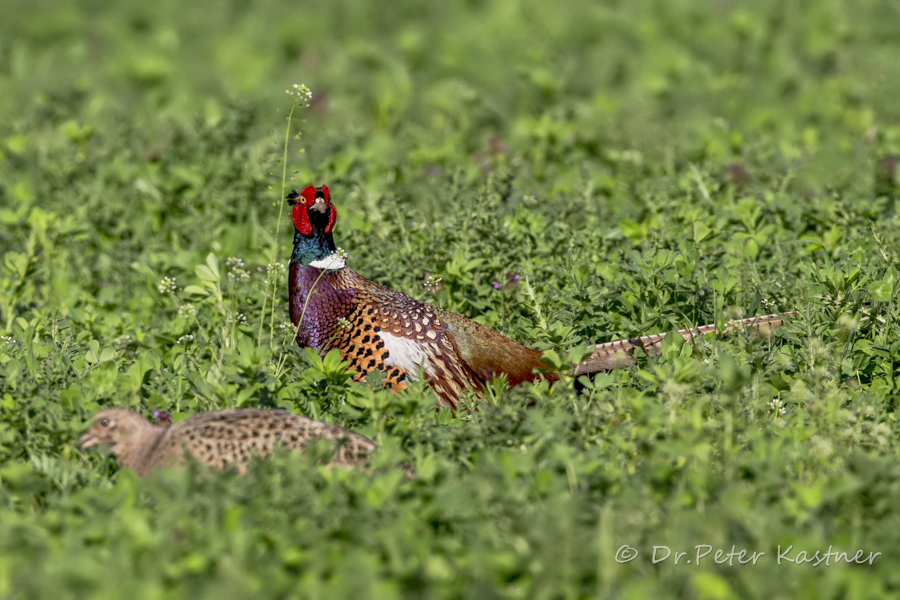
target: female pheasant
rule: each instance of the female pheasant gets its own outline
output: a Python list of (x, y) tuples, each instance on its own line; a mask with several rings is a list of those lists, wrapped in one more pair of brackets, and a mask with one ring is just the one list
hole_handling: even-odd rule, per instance
[(217, 469), (232, 465), (243, 473), (252, 454), (264, 457), (271, 454), (276, 443), (291, 450), (302, 450), (308, 444), (321, 439), (330, 441), (336, 449), (329, 464), (346, 467), (365, 465), (376, 446), (373, 441), (361, 435), (331, 424), (315, 421), (302, 416), (279, 410), (231, 409), (201, 413), (171, 427), (171, 415), (166, 426), (154, 425), (135, 412), (122, 408), (115, 407), (102, 410), (94, 416), (92, 426), (80, 439), (80, 446), (84, 449), (107, 444), (122, 466), (132, 469), (142, 478), (157, 469), (185, 462), (189, 456), (198, 463)]
[[(290, 317), (297, 329), (296, 340), (301, 347), (313, 347), (324, 353), (336, 347), (360, 379), (377, 370), (385, 374), (385, 384), (396, 390), (406, 388), (406, 380), (416, 380), (422, 371), (439, 399), (439, 404), (455, 410), (462, 391), (471, 387), (478, 395), (487, 381), (505, 372), (511, 387), (543, 377), (552, 382), (558, 379), (558, 374), (536, 372), (542, 367), (540, 351), (525, 347), (482, 325), (460, 315), (426, 304), (364, 278), (348, 267), (335, 246), (332, 233), (337, 215), (327, 186), (309, 186), (288, 196), (296, 231), (289, 273)], [(574, 370), (575, 375), (622, 367), (636, 362), (632, 355), (636, 347), (651, 352), (658, 348), (666, 334), (653, 335), (598, 345), (592, 355)], [(784, 323), (781, 314), (729, 322), (727, 328), (747, 327), (757, 331), (773, 329)], [(714, 324), (680, 332), (687, 341), (714, 331)]]

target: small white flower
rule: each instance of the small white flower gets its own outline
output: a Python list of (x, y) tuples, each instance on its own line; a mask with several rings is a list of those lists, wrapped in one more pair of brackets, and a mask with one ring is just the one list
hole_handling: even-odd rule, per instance
[(294, 84), (291, 89), (286, 90), (287, 94), (297, 99), (298, 104), (308, 107), (312, 99), (312, 91), (304, 84)]
[(176, 340), (176, 344), (183, 345), (185, 345), (189, 343), (194, 341), (194, 336), (191, 334), (188, 334), (181, 336)]
[(441, 277), (435, 277), (429, 273), (422, 286), (431, 293), (434, 294), (440, 289)]
[(779, 414), (781, 415), (785, 414), (786, 410), (784, 406), (782, 401), (776, 398), (769, 402), (768, 405), (773, 411), (775, 414)]
[(340, 258), (344, 260), (348, 259), (349, 255), (343, 248), (337, 247), (336, 252)]
[(114, 339), (114, 344), (117, 346), (126, 346), (128, 345), (133, 341), (130, 335), (125, 334), (118, 337)]
[(197, 312), (196, 307), (190, 303), (186, 303), (179, 307), (178, 311), (178, 315), (184, 317), (191, 317), (196, 316)]
[(289, 330), (294, 328), (293, 324), (289, 322), (284, 322), (280, 324), (279, 328), (282, 333), (286, 332)]
[(246, 324), (247, 320), (247, 317), (242, 313), (238, 313), (235, 317), (236, 322), (240, 324)]
[(346, 330), (351, 329), (352, 325), (348, 319), (342, 317), (338, 319), (337, 324), (339, 330)]
[(5, 344), (9, 347), (13, 347), (17, 344), (16, 340), (11, 336), (0, 335), (0, 343), (4, 343)]
[(250, 275), (249, 271), (245, 269), (245, 264), (242, 258), (235, 257), (231, 257), (226, 260), (226, 267), (228, 271), (228, 277), (233, 281), (245, 281), (249, 279)]
[(269, 274), (275, 273), (277, 274), (286, 272), (286, 266), (282, 263), (269, 263), (266, 269)]
[(158, 285), (158, 290), (160, 294), (164, 295), (168, 294), (173, 293), (177, 290), (176, 278), (172, 277), (163, 277), (163, 278)]

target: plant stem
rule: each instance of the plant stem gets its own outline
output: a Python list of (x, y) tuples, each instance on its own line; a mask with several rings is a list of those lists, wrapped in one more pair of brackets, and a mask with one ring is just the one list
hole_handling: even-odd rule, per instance
[[(284, 212), (288, 154), (291, 128), (292, 117), (295, 110), (298, 105), (296, 101), (292, 104), (287, 120), (285, 132), (284, 145), (282, 160), (283, 167), (280, 196), (279, 199), (280, 205), (278, 219), (273, 241), (272, 257), (269, 264), (274, 264), (278, 262), (279, 250), (279, 237), (282, 218)], [(270, 350), (274, 347), (274, 320), (276, 308), (275, 291), (274, 286), (277, 286), (278, 276), (276, 272), (275, 279), (275, 283), (273, 287), (273, 294), (270, 318), (270, 338), (269, 342)], [(265, 309), (265, 300), (264, 302), (261, 314), (263, 316), (261, 320), (258, 338), (260, 343), (263, 328)]]
[(278, 242), (281, 222), (284, 210), (285, 202), (286, 178), (287, 172), (287, 164), (291, 124), (293, 114), (297, 106), (297, 102), (294, 102), (287, 118), (287, 124), (285, 132), (285, 137), (282, 161), (283, 165), (282, 182), (280, 196), (279, 200), (280, 204), (279, 214), (277, 224), (273, 245), (273, 252), (271, 262), (276, 262), (279, 254), (278, 249)]
[(274, 348), (274, 321), (275, 315), (277, 287), (280, 279), (281, 272), (276, 268), (274, 275), (274, 279), (272, 283), (272, 308), (270, 318), (270, 349)]

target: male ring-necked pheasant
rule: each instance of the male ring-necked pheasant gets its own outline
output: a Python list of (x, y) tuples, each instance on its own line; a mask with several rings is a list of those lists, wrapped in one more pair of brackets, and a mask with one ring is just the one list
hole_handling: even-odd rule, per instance
[[(478, 394), (486, 381), (505, 372), (511, 386), (544, 377), (552, 382), (559, 378), (556, 373), (540, 373), (542, 352), (523, 346), (480, 324), (460, 315), (424, 303), (364, 278), (348, 267), (336, 248), (332, 232), (338, 215), (326, 185), (319, 187), (309, 186), (288, 196), (296, 231), (289, 273), (290, 317), (297, 329), (296, 340), (301, 347), (312, 347), (324, 352), (336, 348), (361, 378), (376, 370), (384, 373), (385, 383), (395, 390), (405, 388), (407, 380), (417, 378), (421, 369), (443, 405), (455, 409), (463, 388), (473, 388)], [(636, 362), (632, 355), (637, 347), (651, 353), (658, 348), (665, 334), (652, 335), (598, 345), (591, 356), (574, 370), (575, 375), (622, 367)], [(728, 322), (727, 329), (743, 327), (758, 332), (773, 329), (785, 323), (781, 314)], [(679, 331), (687, 341), (715, 331), (715, 324)]]

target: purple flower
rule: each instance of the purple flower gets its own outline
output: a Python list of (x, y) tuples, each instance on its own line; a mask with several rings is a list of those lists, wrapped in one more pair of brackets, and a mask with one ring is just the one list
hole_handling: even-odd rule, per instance
[(172, 424), (172, 413), (166, 410), (160, 410), (157, 408), (153, 408), (153, 421), (161, 427), (167, 427)]
[(500, 286), (499, 282), (496, 281), (492, 281), (492, 285), (495, 289), (499, 290), (501, 286)]
[(166, 410), (160, 410), (155, 407), (152, 411), (154, 421), (158, 426), (166, 428), (172, 425), (172, 416), (170, 412)]

